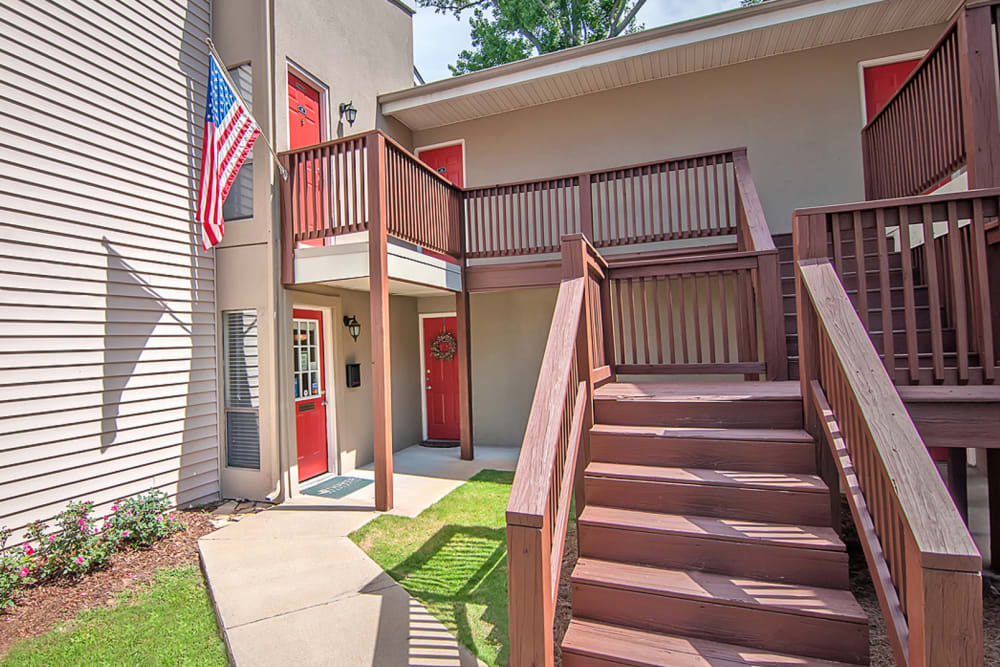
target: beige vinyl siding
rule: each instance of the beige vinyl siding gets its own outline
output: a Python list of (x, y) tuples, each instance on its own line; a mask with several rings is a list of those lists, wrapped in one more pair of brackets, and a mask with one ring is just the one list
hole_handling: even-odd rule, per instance
[(163, 489), (180, 505), (219, 497), (219, 469), (214, 258), (200, 250), (200, 235), (193, 221), (193, 199), (198, 179), (211, 9), (209, 0), (6, 0), (0, 7), (0, 198), (0, 525), (19, 530), (32, 520), (50, 518), (72, 500), (95, 500), (100, 511), (117, 499), (153, 488)]

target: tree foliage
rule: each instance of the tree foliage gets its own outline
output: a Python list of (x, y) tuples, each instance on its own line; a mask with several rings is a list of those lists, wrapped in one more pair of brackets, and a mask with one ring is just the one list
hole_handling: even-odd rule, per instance
[(466, 12), (471, 12), (472, 48), (460, 51), (456, 64), (448, 66), (453, 75), (457, 75), (608, 38), (642, 29), (642, 25), (637, 25), (636, 14), (647, 0), (417, 0), (421, 6), (434, 8), (437, 13), (451, 14), (459, 18)]

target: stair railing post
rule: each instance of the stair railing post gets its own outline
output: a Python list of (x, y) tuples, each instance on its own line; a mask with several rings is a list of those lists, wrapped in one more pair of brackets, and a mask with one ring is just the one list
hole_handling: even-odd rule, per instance
[(840, 478), (833, 454), (826, 445), (819, 414), (814, 409), (811, 385), (813, 380), (820, 381), (819, 364), (819, 322), (810, 297), (806, 292), (800, 270), (801, 265), (828, 262), (827, 249), (827, 218), (825, 214), (801, 216), (796, 215), (793, 223), (794, 276), (799, 359), (799, 375), (803, 409), (804, 428), (817, 441), (816, 458), (817, 472), (830, 490), (831, 525), (839, 532), (840, 520)]
[(993, 32), (992, 5), (984, 5), (977, 7), (963, 7), (958, 22), (958, 41), (963, 131), (965, 141), (968, 184), (970, 189), (988, 188), (1000, 185), (1000, 120), (996, 101), (998, 81), (994, 60)]

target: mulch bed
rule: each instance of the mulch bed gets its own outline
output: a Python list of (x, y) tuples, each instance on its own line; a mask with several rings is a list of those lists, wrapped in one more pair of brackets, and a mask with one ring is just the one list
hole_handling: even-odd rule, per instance
[(156, 570), (198, 563), (197, 539), (215, 529), (207, 513), (201, 510), (178, 510), (175, 515), (187, 528), (159, 542), (147, 550), (127, 550), (115, 554), (103, 568), (76, 581), (58, 581), (28, 589), (17, 601), (17, 606), (0, 613), (0, 658), (18, 641), (43, 634), (86, 609), (113, 605), (117, 593), (151, 581)]

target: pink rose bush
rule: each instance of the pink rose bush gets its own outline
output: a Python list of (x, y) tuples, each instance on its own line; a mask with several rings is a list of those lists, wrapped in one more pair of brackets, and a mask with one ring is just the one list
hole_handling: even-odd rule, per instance
[(123, 548), (147, 548), (157, 541), (183, 529), (183, 525), (169, 512), (169, 498), (161, 491), (153, 491), (112, 504), (109, 514), (97, 519), (92, 517), (94, 502), (73, 502), (55, 518), (53, 526), (38, 520), (27, 528), (27, 541), (17, 547), (6, 548), (12, 532), (4, 528), (0, 529), (0, 610), (12, 605), (24, 587), (59, 578), (77, 578), (105, 565), (114, 553)]

